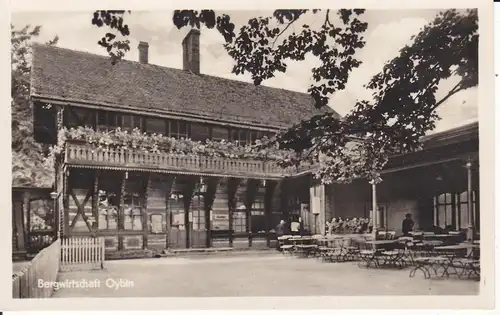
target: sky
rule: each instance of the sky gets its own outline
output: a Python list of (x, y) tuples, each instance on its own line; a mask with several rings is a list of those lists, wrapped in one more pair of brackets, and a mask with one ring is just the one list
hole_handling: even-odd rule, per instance
[[(381, 70), (386, 62), (395, 57), (403, 46), (410, 43), (411, 36), (417, 34), (422, 27), (431, 22), (439, 11), (434, 9), (422, 10), (367, 10), (362, 16), (362, 20), (368, 23), (368, 28), (364, 35), (367, 45), (355, 55), (363, 64), (351, 72), (346, 88), (336, 93), (331, 97), (330, 106), (343, 116), (352, 109), (356, 100), (369, 99), (371, 94), (362, 86)], [(124, 59), (138, 61), (137, 45), (141, 40), (149, 43), (149, 63), (174, 68), (182, 68), (182, 40), (190, 29), (186, 28), (179, 30), (172, 24), (172, 11), (134, 11), (126, 18), (132, 35), (128, 38), (131, 43), (131, 49)], [(27, 25), (42, 25), (42, 33), (37, 41), (45, 42), (57, 35), (59, 39), (58, 46), (107, 56), (107, 52), (96, 43), (108, 31), (91, 25), (92, 12), (18, 12), (12, 14), (12, 23), (17, 29)], [(224, 39), (216, 30), (202, 28), (200, 37), (201, 73), (236, 80), (251, 82), (249, 76), (232, 74), (233, 59), (228, 56), (223, 47)], [(458, 93), (452, 97), (437, 110), (442, 119), (437, 123), (434, 133), (472, 122), (477, 121), (478, 107), (477, 88), (472, 88)], [(274, 78), (264, 81), (263, 85), (302, 92), (306, 92), (311, 83), (311, 69), (319, 62), (311, 56), (300, 62), (289, 62), (286, 74), (278, 73)], [(253, 17), (270, 15), (271, 11), (227, 11), (237, 29)], [(438, 98), (458, 82), (458, 78), (450, 78), (439, 85)], [(297, 25), (308, 24), (312, 27), (322, 22), (317, 16), (310, 14), (301, 18)]]

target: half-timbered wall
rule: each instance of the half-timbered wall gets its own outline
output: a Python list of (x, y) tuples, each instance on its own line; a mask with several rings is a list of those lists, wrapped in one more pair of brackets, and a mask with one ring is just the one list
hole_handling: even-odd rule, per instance
[[(105, 247), (107, 251), (150, 250), (160, 252), (166, 248), (175, 249), (210, 247), (256, 248), (269, 246), (270, 239), (274, 238), (272, 231), (275, 225), (272, 218), (273, 213), (277, 214), (277, 220), (284, 218), (283, 200), (287, 200), (285, 191), (280, 191), (278, 181), (269, 181), (266, 185), (262, 180), (212, 177), (204, 179), (198, 176), (159, 174), (143, 172), (101, 170), (70, 168), (65, 187), (65, 236), (92, 235), (105, 237)], [(273, 207), (279, 207), (276, 212)]]

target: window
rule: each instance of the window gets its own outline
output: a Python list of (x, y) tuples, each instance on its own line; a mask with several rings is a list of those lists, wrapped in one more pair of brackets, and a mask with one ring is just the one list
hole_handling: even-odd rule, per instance
[(116, 230), (118, 226), (118, 212), (120, 200), (120, 193), (121, 179), (117, 176), (112, 176), (115, 174), (107, 173), (102, 173), (99, 179), (98, 202), (98, 212), (99, 210), (98, 226), (99, 230)]
[(200, 124), (193, 123), (192, 125), (191, 123), (191, 131), (190, 135), (192, 140), (197, 141), (205, 141), (210, 138), (210, 129), (208, 125)]
[(227, 140), (229, 139), (229, 131), (227, 128), (221, 127), (212, 127), (212, 133), (211, 138), (216, 141)]
[[(467, 191), (455, 194), (449, 193), (445, 193), (435, 197), (435, 225), (442, 227), (451, 226), (455, 229), (464, 229), (468, 228), (469, 221), (468, 200), (468, 195)], [(473, 221), (474, 225), (478, 225), (478, 221), (474, 219), (477, 214), (477, 206), (476, 191), (472, 191), (472, 205), (474, 214)]]
[(170, 196), (168, 201), (168, 205), (170, 212), (170, 218), (171, 226), (177, 228), (184, 229), (185, 223), (184, 201), (184, 197), (182, 191), (173, 191)]
[(468, 200), (467, 191), (463, 192), (459, 195), (459, 204), (458, 209), (459, 209), (458, 213), (457, 224), (460, 230), (461, 229), (466, 229), (468, 226), (468, 220), (469, 216), (468, 211)]
[(238, 211), (233, 212), (233, 231), (236, 233), (243, 233), (247, 232), (246, 221), (246, 212), (240, 210), (236, 210)]
[(204, 203), (204, 197), (202, 193), (198, 193), (198, 194), (194, 196), (192, 204), (192, 224), (193, 230), (200, 231), (206, 230), (206, 227), (205, 212), (203, 207)]
[(177, 139), (184, 138), (189, 138), (189, 126), (187, 122), (183, 121), (169, 121), (169, 136)]
[(254, 144), (257, 139), (259, 139), (258, 134), (259, 133), (255, 131), (251, 131), (250, 133), (249, 131), (249, 142), (252, 144)]
[(266, 222), (265, 211), (264, 200), (260, 199), (262, 200), (257, 200), (252, 204), (251, 211), (251, 232), (254, 233), (265, 233), (266, 231)]
[(244, 130), (234, 129), (232, 130), (231, 131), (231, 141), (236, 141), (239, 145), (244, 146), (248, 143), (249, 143), (249, 135), (248, 131)]
[(130, 176), (126, 181), (123, 202), (123, 224), (124, 222), (123, 228), (126, 230), (143, 230), (142, 209), (142, 200), (143, 190), (141, 177), (136, 175), (134, 176)]
[(159, 134), (166, 135), (166, 121), (162, 119), (149, 117), (145, 119), (145, 129), (147, 133), (152, 134)]
[(445, 228), (449, 226), (454, 226), (453, 213), (454, 213), (453, 208), (453, 195), (450, 193), (445, 193), (437, 197), (436, 207), (437, 213), (437, 226), (442, 227), (440, 228)]
[(239, 133), (239, 139), (238, 141), (241, 146), (243, 146), (247, 145), (248, 141), (248, 132), (244, 130), (240, 130)]
[(95, 128), (95, 118), (94, 111), (90, 109), (84, 108), (71, 107), (67, 107), (67, 110), (65, 111), (67, 119), (66, 124), (69, 128), (76, 128), (80, 126), (84, 127), (88, 127)]
[(97, 114), (97, 129), (100, 131), (110, 131), (115, 129), (119, 127), (119, 123), (121, 123), (120, 115), (114, 112), (104, 111), (98, 111)]
[(122, 117), (122, 129), (126, 130), (131, 131), (136, 128), (142, 131), (142, 117), (137, 116), (128, 114), (123, 114)]
[(151, 214), (150, 217), (150, 223), (151, 221), (150, 228), (150, 232), (153, 233), (164, 233), (166, 230), (164, 222), (164, 219), (162, 214)]

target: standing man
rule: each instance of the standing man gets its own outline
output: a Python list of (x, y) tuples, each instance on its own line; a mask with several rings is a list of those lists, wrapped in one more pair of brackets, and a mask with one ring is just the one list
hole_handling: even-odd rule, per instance
[(414, 223), (414, 222), (412, 219), (412, 215), (408, 213), (408, 214), (405, 215), (405, 219), (402, 222), (402, 232), (404, 236), (409, 236), (409, 232), (413, 231)]

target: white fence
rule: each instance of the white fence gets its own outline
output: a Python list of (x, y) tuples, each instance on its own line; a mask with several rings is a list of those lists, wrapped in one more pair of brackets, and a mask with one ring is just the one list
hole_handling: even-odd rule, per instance
[(13, 276), (12, 281), (13, 298), (47, 298), (51, 296), (53, 291), (53, 287), (46, 285), (55, 282), (57, 278), (59, 267), (61, 248), (61, 244), (60, 240), (57, 240), (49, 246), (40, 251), (22, 270)]
[(69, 271), (77, 269), (85, 269), (89, 268), (94, 269), (102, 269), (104, 266), (105, 255), (104, 238), (84, 237), (70, 237), (62, 240), (61, 251), (61, 256), (60, 271)]

